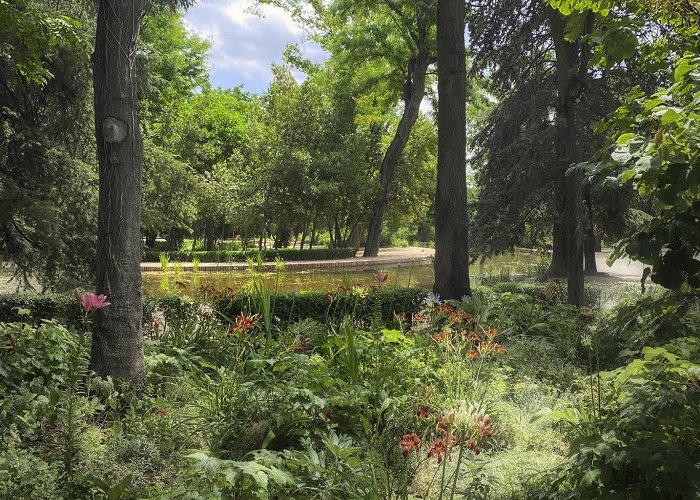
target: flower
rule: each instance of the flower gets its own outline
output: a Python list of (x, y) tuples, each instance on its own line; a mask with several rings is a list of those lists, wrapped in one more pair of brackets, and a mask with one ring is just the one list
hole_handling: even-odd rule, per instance
[(334, 418), (334, 414), (329, 410), (328, 410), (324, 412), (324, 417), (329, 421), (333, 419)]
[(436, 456), (438, 464), (442, 463), (443, 458), (445, 455), (449, 458), (450, 454), (450, 450), (446, 446), (446, 439), (436, 439), (431, 442), (429, 448), (428, 457)]
[(420, 405), (416, 410), (416, 415), (420, 418), (428, 418), (429, 414), (429, 407), (426, 405)]
[(426, 297), (423, 302), (424, 306), (427, 307), (432, 307), (443, 304), (438, 293), (430, 292)]
[(87, 312), (91, 312), (111, 305), (111, 303), (106, 301), (107, 297), (103, 294), (100, 294), (99, 296), (92, 292), (88, 293), (80, 294), (80, 292), (76, 290), (76, 294), (79, 294), (79, 299), (83, 308)]
[(260, 317), (259, 313), (250, 316), (246, 316), (246, 315), (242, 313), (237, 316), (235, 323), (229, 325), (229, 332), (234, 333), (238, 333), (245, 334), (250, 332), (256, 327)]
[(384, 283), (387, 279), (388, 277), (388, 273), (378, 273), (373, 275), (375, 279), (376, 280), (380, 283)]
[(158, 408), (154, 410), (154, 413), (161, 415), (166, 416), (170, 413), (169, 412), (167, 409), (160, 408)]
[(150, 324), (154, 330), (160, 332), (164, 331), (166, 323), (166, 319), (164, 313), (161, 311), (154, 311), (151, 315), (150, 320)]
[(303, 353), (307, 351), (308, 349), (308, 344), (306, 340), (303, 336), (299, 335), (295, 344), (294, 349), (296, 352)]
[(411, 451), (419, 452), (421, 444), (421, 440), (416, 433), (404, 434), (400, 442), (400, 446), (402, 450), (402, 454), (405, 459)]
[(332, 303), (333, 299), (333, 295), (330, 291), (326, 293), (324, 298), (326, 303)]
[(214, 313), (214, 309), (210, 306), (206, 304), (201, 304), (198, 309), (198, 314), (202, 316), (208, 316), (213, 314)]
[(467, 351), (467, 354), (469, 359), (471, 360), (475, 360), (478, 358), (478, 354), (475, 350), (471, 349)]

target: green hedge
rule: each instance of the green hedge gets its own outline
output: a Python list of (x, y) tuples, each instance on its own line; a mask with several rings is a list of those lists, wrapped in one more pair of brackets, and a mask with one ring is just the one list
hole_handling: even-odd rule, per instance
[(277, 256), (286, 261), (317, 260), (326, 260), (348, 258), (354, 257), (357, 252), (357, 248), (329, 248), (297, 249), (283, 248), (281, 249), (266, 249), (259, 251), (257, 249), (236, 251), (232, 250), (208, 251), (180, 251), (162, 252), (151, 250), (145, 250), (143, 257), (143, 262), (159, 262), (161, 253), (167, 255), (171, 262), (192, 262), (194, 258), (198, 258), (201, 262), (245, 262), (249, 256), (255, 260), (260, 252), (264, 261), (274, 261)]
[[(370, 320), (380, 314), (382, 321), (391, 320), (395, 312), (418, 312), (426, 291), (410, 288), (391, 289), (387, 288), (369, 293), (363, 297), (357, 297), (351, 292), (334, 292), (330, 295), (319, 292), (308, 292), (281, 294), (272, 297), (273, 314), (283, 323), (309, 318), (323, 322), (330, 319), (334, 321), (352, 313), (358, 318)], [(55, 319), (67, 323), (75, 323), (80, 317), (81, 311), (73, 295), (65, 294), (31, 295), (26, 294), (0, 295), (0, 322), (11, 322), (20, 320), (16, 308), (30, 309), (32, 320)], [(146, 295), (144, 299), (144, 319), (157, 309), (162, 310), (171, 320), (184, 319), (200, 306), (187, 298), (177, 296), (155, 297)], [(214, 309), (232, 320), (240, 313), (249, 309), (250, 297), (244, 294), (212, 300)]]
[[(537, 282), (533, 283), (529, 282), (513, 281), (494, 282), (487, 286), (497, 293), (504, 293), (506, 292), (524, 294), (529, 296), (538, 301), (552, 304), (565, 303), (567, 299), (567, 293), (566, 284), (552, 280), (548, 282)], [(585, 284), (584, 291), (584, 305), (588, 307), (594, 307), (598, 306), (602, 295), (602, 291), (600, 287), (594, 284)]]

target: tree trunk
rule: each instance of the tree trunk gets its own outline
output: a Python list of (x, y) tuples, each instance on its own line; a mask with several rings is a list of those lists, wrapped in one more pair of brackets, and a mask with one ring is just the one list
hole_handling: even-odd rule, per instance
[(583, 306), (584, 300), (583, 245), (583, 174), (577, 170), (567, 175), (567, 171), (570, 166), (579, 161), (581, 148), (578, 139), (579, 134), (576, 126), (575, 105), (582, 92), (584, 82), (582, 77), (586, 70), (580, 45), (566, 40), (564, 19), (558, 11), (548, 8), (552, 37), (555, 49), (558, 92), (556, 109), (557, 115), (557, 126), (559, 130), (558, 153), (565, 178), (566, 202), (565, 218), (566, 222), (567, 268), (568, 272), (567, 277), (568, 303), (577, 306)]
[(592, 203), (592, 199), (590, 191), (590, 187), (586, 187), (584, 191), (584, 198), (586, 211), (585, 218), (586, 222), (584, 232), (584, 261), (585, 265), (584, 272), (588, 275), (593, 275), (597, 274), (596, 253), (596, 240), (594, 231)]
[(157, 232), (153, 231), (150, 231), (146, 233), (145, 238), (145, 243), (146, 247), (151, 248), (152, 248), (156, 245)]
[(304, 245), (306, 240), (307, 234), (308, 225), (308, 221), (305, 221), (304, 224), (301, 237), (300, 244), (300, 249), (304, 250)]
[(408, 141), (412, 129), (419, 115), (420, 105), (424, 97), (426, 73), (430, 62), (429, 56), (423, 52), (409, 61), (408, 75), (406, 83), (406, 93), (404, 97), (404, 110), (396, 131), (382, 161), (380, 169), (380, 187), (374, 202), (373, 214), (369, 224), (368, 235), (364, 251), (365, 257), (378, 255), (381, 233), (388, 201), (390, 185), (402, 153)]
[(213, 251), (215, 248), (215, 242), (216, 240), (214, 234), (214, 230), (213, 225), (209, 219), (205, 223), (204, 233), (205, 247), (205, 251)]
[(334, 226), (335, 238), (334, 236), (335, 242), (335, 248), (339, 248), (343, 246), (343, 238), (340, 225), (338, 221), (338, 219), (337, 214), (334, 218)]
[[(564, 220), (558, 220), (554, 222), (553, 233), (553, 244), (552, 259), (549, 268), (545, 274), (545, 278), (558, 277), (565, 277), (567, 274), (567, 255), (566, 232), (566, 224)], [(563, 218), (563, 214), (559, 217)]]
[(312, 223), (309, 245), (309, 249), (312, 249), (316, 235), (316, 219), (315, 217)]
[(438, 146), (437, 187), (435, 201), (435, 253), (434, 268), (435, 276), (434, 291), (444, 299), (458, 299), (471, 294), (469, 275), (468, 240), (468, 220), (466, 178), (466, 115), (465, 16), (465, 3), (461, 0), (438, 0), (437, 37), (438, 61)]
[(90, 360), (91, 369), (101, 376), (114, 376), (128, 381), (136, 391), (143, 391), (145, 384), (145, 373), (142, 332), (142, 304), (140, 256), (141, 181), (143, 157), (143, 144), (139, 129), (137, 94), (134, 75), (137, 40), (143, 4), (142, 0), (100, 0), (98, 7), (95, 48), (93, 55), (95, 130), (99, 171), (99, 189), (96, 288), (97, 293), (106, 294), (112, 305), (96, 312)]

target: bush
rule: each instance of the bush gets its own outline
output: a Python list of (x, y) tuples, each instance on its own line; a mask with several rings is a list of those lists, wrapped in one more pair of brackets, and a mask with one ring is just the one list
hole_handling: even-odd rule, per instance
[(700, 444), (697, 438), (700, 419), (700, 342), (694, 338), (681, 338), (663, 347), (644, 348), (642, 358), (612, 372), (599, 374), (603, 385), (600, 398), (591, 411), (569, 409), (552, 413), (551, 416), (563, 423), (571, 443), (570, 459), (553, 479), (545, 498), (696, 498), (700, 487)]
[(164, 252), (149, 250), (144, 251), (143, 262), (159, 262), (161, 254), (166, 254), (171, 262), (190, 262), (197, 258), (202, 262), (244, 262), (249, 258), (256, 258), (260, 253), (264, 261), (273, 261), (278, 257), (285, 261), (322, 260), (342, 259), (354, 257), (357, 252), (357, 248), (326, 248), (300, 249), (280, 248), (282, 249), (246, 250), (189, 251), (176, 251)]
[[(340, 320), (345, 314), (359, 318), (373, 319), (379, 314), (384, 321), (392, 321), (395, 312), (413, 313), (418, 311), (425, 294), (423, 290), (411, 288), (384, 288), (376, 291), (356, 289), (329, 293), (313, 292), (290, 293), (273, 295), (271, 299), (272, 313), (283, 323), (312, 319), (321, 322)], [(30, 309), (32, 320), (47, 319), (56, 319), (73, 324), (81, 318), (81, 311), (77, 301), (69, 294), (34, 295), (30, 294), (9, 294), (0, 296), (0, 322), (9, 322), (21, 320), (17, 309)], [(162, 311), (170, 318), (183, 318), (194, 311), (191, 299), (170, 295), (159, 298), (146, 295), (144, 299), (144, 319), (157, 309)], [(250, 295), (213, 294), (208, 299), (217, 311), (232, 319), (242, 312), (247, 311), (253, 299)]]
[[(508, 281), (496, 282), (489, 285), (496, 293), (503, 293), (507, 292), (527, 295), (540, 302), (548, 303), (553, 305), (565, 303), (567, 299), (566, 284), (562, 283), (558, 280), (552, 280), (542, 283), (534, 283), (514, 281)], [(588, 307), (595, 307), (599, 305), (601, 299), (602, 291), (599, 287), (593, 284), (586, 284), (585, 288), (584, 305)]]

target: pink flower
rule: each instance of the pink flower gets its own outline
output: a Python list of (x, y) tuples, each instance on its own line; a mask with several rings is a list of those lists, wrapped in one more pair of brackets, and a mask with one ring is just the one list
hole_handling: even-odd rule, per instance
[(378, 274), (374, 274), (374, 278), (380, 283), (382, 283), (386, 281), (388, 277), (388, 273), (376, 273)]
[(91, 293), (86, 293), (79, 296), (79, 299), (83, 308), (87, 312), (91, 312), (111, 305), (111, 303), (106, 300), (107, 298), (104, 294), (100, 294), (99, 296), (94, 293), (90, 292)]

